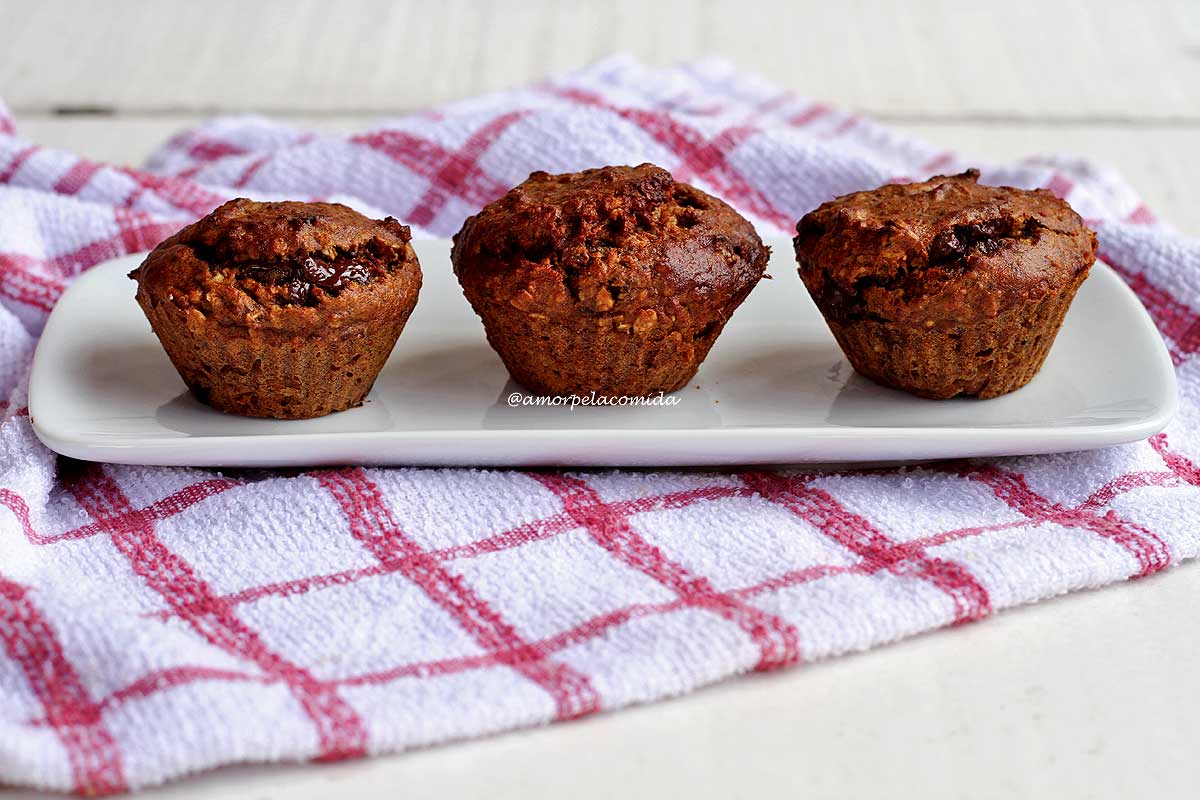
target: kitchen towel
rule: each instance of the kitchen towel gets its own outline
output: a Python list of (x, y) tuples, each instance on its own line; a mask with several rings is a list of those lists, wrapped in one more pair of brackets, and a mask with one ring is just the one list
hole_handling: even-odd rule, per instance
[(55, 457), (31, 431), (25, 397), (31, 355), (48, 310), (76, 274), (107, 258), (148, 248), (230, 197), (334, 199), (447, 238), (474, 211), (535, 170), (565, 171), (605, 164), (655, 162), (739, 207), (765, 235), (788, 234), (802, 213), (841, 193), (978, 165), (860, 118), (783, 91), (716, 61), (656, 69), (617, 57), (563, 78), (451, 105), (348, 134), (299, 130), (257, 117), (222, 118), (178, 134), (140, 170), (99, 164), (22, 140), (19, 121), (0, 108), (0, 701), (0, 782), (93, 794), (142, 787), (222, 764), (359, 757), (575, 717), (674, 695), (744, 672), (785, 667), (863, 649), (937, 627), (980, 620), (1001, 608), (1158, 571), (1197, 554), (1200, 538), (1200, 246), (1157, 221), (1116, 174), (1078, 161), (1048, 157), (982, 167), (984, 182), (1046, 187), (1066, 198), (1098, 231), (1102, 255), (1133, 287), (1159, 326), (1177, 366), (1182, 406), (1169, 430), (1145, 442), (1085, 453), (963, 462), (859, 473), (761, 470), (686, 472), (358, 469), (228, 472), (86, 464)]

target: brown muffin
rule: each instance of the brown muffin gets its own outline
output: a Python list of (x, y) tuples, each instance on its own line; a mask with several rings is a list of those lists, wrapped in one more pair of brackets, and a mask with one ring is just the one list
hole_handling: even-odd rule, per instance
[(794, 242), (800, 275), (850, 363), (858, 372), (882, 384), (938, 400), (965, 394), (987, 399), (1013, 391), (1028, 383), (1041, 367), (1076, 292), (1095, 259), (1096, 238), (1070, 206), (1047, 191), (978, 185), (977, 169), (962, 174), (850, 194), (825, 203), (799, 220)]
[(692, 378), (730, 316), (762, 276), (769, 253), (749, 222), (723, 202), (689, 185), (674, 181), (669, 172), (648, 163), (637, 167), (617, 166), (559, 175), (538, 172), (466, 222), (454, 239), (452, 261), (465, 295), (485, 325), (488, 339), (516, 381), (536, 393), (557, 395), (643, 396), (680, 389)]
[(361, 404), (387, 358), (416, 303), (421, 281), (420, 267), (410, 244), (410, 230), (390, 217), (376, 222), (340, 204), (288, 202), (262, 203), (237, 198), (159, 244), (130, 276), (139, 283), (136, 297), (177, 371), (197, 398), (223, 411), (247, 416), (298, 419), (316, 417)]

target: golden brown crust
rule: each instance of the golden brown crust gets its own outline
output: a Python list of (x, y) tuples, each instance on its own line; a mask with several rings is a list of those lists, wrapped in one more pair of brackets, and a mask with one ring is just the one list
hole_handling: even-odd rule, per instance
[(729, 317), (762, 276), (769, 252), (750, 224), (725, 203), (673, 178), (663, 169), (647, 164), (636, 167), (608, 167), (561, 175), (538, 172), (466, 222), (455, 238), (451, 260), (466, 296), (483, 321), (490, 341), (516, 380), (534, 391), (549, 394), (643, 395), (677, 390), (693, 376)]
[(420, 267), (409, 242), (409, 230), (392, 219), (373, 221), (342, 205), (316, 203), (258, 203), (239, 198), (162, 242), (130, 276), (138, 282), (137, 299), (183, 380), (200, 399), (226, 412), (252, 416), (303, 418), (323, 415), (362, 403), (415, 305), (421, 283)]
[(928, 397), (949, 397), (959, 394), (992, 397), (1024, 386), (1040, 368), (1075, 293), (1095, 259), (1096, 238), (1070, 206), (1048, 192), (978, 185), (978, 171), (971, 170), (956, 176), (939, 176), (920, 183), (892, 185), (839, 197), (801, 218), (794, 243), (801, 277), (855, 369), (882, 383)]

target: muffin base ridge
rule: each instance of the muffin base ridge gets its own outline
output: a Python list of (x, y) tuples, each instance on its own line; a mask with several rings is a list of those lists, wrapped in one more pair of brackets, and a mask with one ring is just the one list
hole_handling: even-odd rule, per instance
[(194, 311), (183, 312), (169, 303), (160, 303), (158, 308), (144, 308), (167, 354), (195, 398), (221, 411), (244, 416), (283, 419), (311, 419), (360, 405), (373, 385), (413, 309), (373, 326), (357, 325), (335, 333), (325, 330), (307, 336), (247, 327), (220, 326)]
[(1014, 309), (993, 320), (956, 326), (946, 325), (929, 327), (867, 319), (842, 322), (827, 318), (828, 326), (855, 371), (880, 384), (929, 399), (947, 399), (961, 395), (988, 399), (1012, 392), (1028, 384), (1043, 365), (1081, 282), (1086, 273), (1062, 292), (1031, 305)]
[(559, 396), (595, 394), (610, 397), (642, 397), (677, 391), (694, 377), (725, 324), (715, 322), (702, 328), (703, 335), (690, 334), (686, 325), (682, 329), (640, 330), (637, 319), (631, 324), (605, 317), (568, 322), (553, 322), (529, 316), (499, 315), (483, 321), (488, 340), (515, 381), (535, 394)]

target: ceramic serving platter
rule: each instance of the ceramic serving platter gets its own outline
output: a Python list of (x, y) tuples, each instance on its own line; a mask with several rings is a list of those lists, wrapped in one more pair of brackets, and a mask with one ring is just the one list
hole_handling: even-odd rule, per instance
[(319, 419), (300, 421), (259, 420), (222, 414), (198, 402), (186, 391), (134, 300), (134, 283), (125, 276), (142, 256), (115, 259), (83, 274), (56, 305), (37, 348), (30, 387), (30, 412), (36, 433), (48, 447), (65, 455), (88, 460), (159, 465), (262, 466), (345, 464), (536, 466), (654, 466), (913, 461), (951, 457), (1038, 453), (1093, 448), (1144, 438), (1164, 428), (1177, 406), (1173, 369), (1162, 341), (1139, 301), (1110, 268), (1098, 263), (1081, 289), (1044, 367), (1027, 388), (994, 400), (927, 401), (875, 385), (850, 369), (795, 272), (789, 241), (774, 241), (769, 280), (763, 280), (731, 320), (693, 382), (661, 405), (613, 407), (531, 405), (486, 342), (481, 325), (463, 297), (451, 272), (448, 241), (416, 242), (425, 278), (418, 306), (364, 406)]

